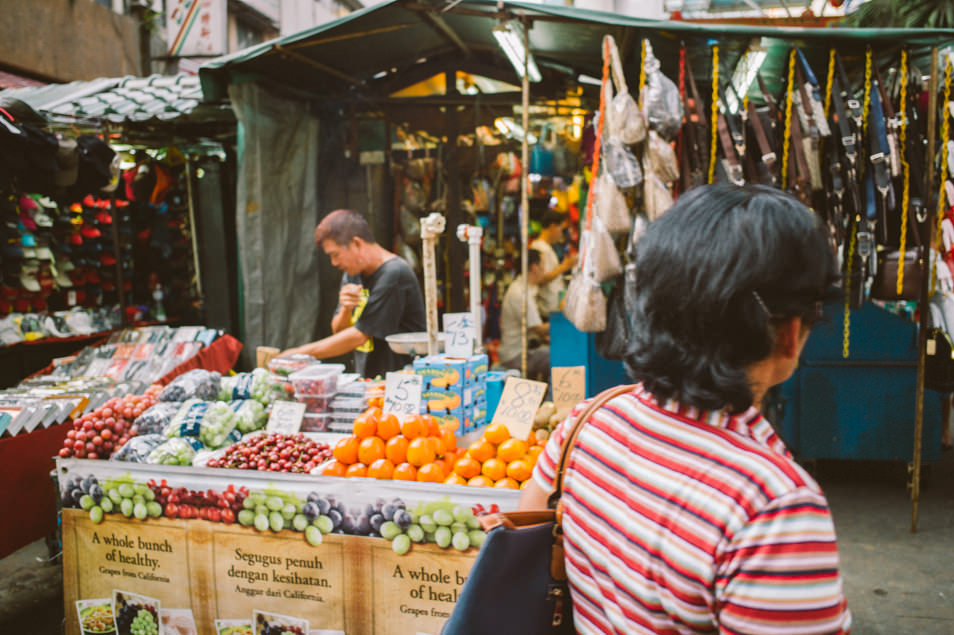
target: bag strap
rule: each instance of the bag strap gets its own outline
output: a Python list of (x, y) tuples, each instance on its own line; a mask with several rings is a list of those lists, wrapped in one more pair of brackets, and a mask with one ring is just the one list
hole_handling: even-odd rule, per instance
[(606, 35), (605, 38), (608, 43), (611, 65), (611, 71), (617, 94), (627, 93), (628, 89), (618, 48), (615, 39), (612, 35)]
[(769, 142), (763, 126), (761, 118), (752, 102), (748, 101), (747, 107), (752, 129), (761, 154), (761, 161), (766, 167), (770, 179), (770, 183), (773, 187), (777, 185), (777, 156)]
[[(576, 439), (584, 424), (595, 412), (610, 400), (635, 388), (635, 384), (617, 386), (604, 390), (593, 398), (582, 413), (576, 418), (563, 443), (560, 460), (556, 467), (553, 488), (548, 498), (548, 507), (552, 509), (557, 507), (557, 503), (562, 495), (564, 473), (569, 455), (575, 443)], [(560, 523), (560, 513), (558, 509), (557, 522)]]

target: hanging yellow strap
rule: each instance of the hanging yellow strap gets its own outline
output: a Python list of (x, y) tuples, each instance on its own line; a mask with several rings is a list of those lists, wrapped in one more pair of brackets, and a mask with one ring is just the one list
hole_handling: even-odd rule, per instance
[(712, 89), (710, 145), (710, 155), (708, 175), (708, 183), (714, 183), (717, 152), (717, 147), (718, 131), (717, 124), (718, 120), (719, 76), (719, 49), (718, 45), (712, 45)]
[(825, 93), (824, 114), (825, 112), (826, 119), (829, 117), (832, 97), (832, 93), (833, 81), (835, 69), (836, 52), (835, 48), (831, 48), (829, 54), (827, 85)]
[(862, 121), (862, 138), (866, 133), (867, 129), (868, 115), (870, 108), (870, 104), (872, 69), (872, 51), (869, 45), (866, 51), (864, 94), (863, 100)]
[(783, 141), (783, 152), (781, 174), (782, 180), (781, 182), (783, 190), (787, 189), (788, 168), (790, 149), (791, 125), (795, 75), (796, 51), (792, 49), (789, 56), (785, 111), (785, 122)]
[[(907, 236), (907, 220), (910, 191), (910, 181), (909, 164), (905, 155), (907, 119), (906, 115), (908, 74), (906, 49), (902, 49), (899, 73), (900, 73), (900, 93), (899, 116), (900, 121), (899, 136), (900, 147), (899, 152), (901, 162), (903, 183), (902, 188), (901, 216), (899, 253), (900, 251), (899, 263), (903, 263)], [(898, 296), (902, 295), (904, 276), (904, 267), (899, 264), (898, 269), (896, 289)]]
[[(944, 86), (943, 93), (941, 123), (941, 144), (940, 148), (941, 162), (941, 174), (940, 172), (936, 232), (936, 242), (939, 252), (943, 250), (943, 237), (942, 224), (944, 217), (946, 195), (945, 184), (948, 169), (947, 158), (947, 146), (950, 135), (948, 105), (951, 95), (952, 64), (949, 56), (945, 56)], [(932, 271), (931, 290), (932, 294), (936, 292), (938, 279), (937, 274), (937, 263), (933, 262)], [(948, 201), (947, 204), (954, 204), (954, 201)]]
[(638, 87), (639, 106), (642, 110), (643, 105), (644, 89), (646, 82), (646, 61), (648, 50), (648, 40), (644, 38), (642, 41), (641, 50), (641, 58), (640, 73)]
[(846, 264), (846, 271), (844, 279), (844, 307), (843, 330), (843, 348), (842, 352), (843, 358), (848, 359), (850, 352), (850, 308), (852, 268), (853, 261), (856, 245), (856, 235), (857, 225), (860, 221), (860, 217), (856, 217), (855, 222), (849, 226), (850, 237), (848, 254)]

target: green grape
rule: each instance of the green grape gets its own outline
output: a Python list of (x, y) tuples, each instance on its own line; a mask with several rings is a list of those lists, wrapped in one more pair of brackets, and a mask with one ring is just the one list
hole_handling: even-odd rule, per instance
[(133, 489), (135, 494), (139, 495), (144, 496), (149, 489), (146, 485), (138, 483), (133, 485)]
[(296, 506), (292, 503), (286, 503), (279, 511), (284, 518), (289, 520), (293, 518), (297, 511)]
[(85, 511), (89, 511), (95, 506), (95, 502), (93, 498), (88, 494), (84, 494), (80, 499), (79, 503), (81, 508)]
[(473, 517), (473, 513), (470, 507), (458, 505), (452, 509), (452, 514), (456, 522), (463, 523), (467, 523), (469, 519)]
[(132, 497), (132, 502), (136, 505), (145, 504), (145, 497), (140, 494), (137, 494)]
[(459, 551), (463, 551), (467, 550), (470, 546), (470, 539), (468, 533), (459, 532), (454, 534), (453, 533), (452, 543), (453, 547)]
[(424, 541), (424, 531), (421, 526), (416, 524), (411, 524), (405, 532), (412, 541), (416, 543), (420, 543)]
[(254, 509), (257, 504), (255, 498), (252, 496), (248, 496), (243, 500), (242, 504), (244, 509), (249, 510)]
[(404, 555), (410, 550), (411, 540), (407, 535), (402, 533), (394, 537), (392, 543), (392, 550), (398, 555)]
[(279, 511), (283, 509), (284, 505), (284, 501), (280, 498), (276, 496), (271, 496), (266, 499), (265, 504), (270, 511)]
[(468, 532), (469, 541), (472, 547), (480, 548), (483, 544), (486, 538), (486, 534), (483, 530), (477, 529), (473, 529)]
[(135, 491), (133, 487), (126, 483), (122, 483), (124, 484), (119, 485), (118, 490), (119, 495), (123, 498), (131, 498), (135, 495)]
[(476, 516), (471, 515), (471, 516), (466, 523), (469, 529), (474, 530), (480, 530), (481, 526), (479, 521)]
[(255, 512), (248, 508), (240, 510), (237, 516), (237, 519), (240, 525), (245, 526), (252, 526), (255, 521)]
[(313, 546), (321, 545), (323, 538), (322, 533), (317, 526), (310, 525), (305, 528), (304, 533), (306, 541)]
[(157, 501), (151, 500), (146, 503), (146, 508), (147, 512), (150, 517), (158, 517), (162, 515), (163, 508)]
[(143, 495), (145, 498), (147, 502), (154, 501), (155, 499), (155, 494), (152, 489), (147, 487), (144, 494)]
[(436, 509), (432, 514), (434, 521), (439, 525), (446, 526), (450, 526), (454, 522), (454, 518), (452, 514), (448, 511), (444, 509)]
[(454, 522), (450, 527), (452, 532), (455, 533), (462, 532), (466, 533), (469, 529), (466, 523)]
[(318, 528), (324, 535), (332, 532), (334, 527), (333, 525), (333, 521), (328, 515), (319, 515), (312, 523), (312, 525)]
[(450, 545), (452, 540), (452, 532), (447, 526), (440, 526), (434, 533), (434, 541), (439, 547), (447, 549)]
[(382, 537), (390, 541), (402, 533), (402, 532), (399, 526), (392, 521), (385, 521), (380, 527), (379, 532)]
[(254, 513), (257, 515), (267, 515), (271, 512), (266, 505), (262, 504), (257, 504), (254, 509)]
[(269, 518), (266, 514), (257, 514), (254, 518), (254, 525), (256, 529), (260, 531), (264, 531), (268, 530), (270, 525)]
[(90, 520), (94, 523), (98, 524), (102, 522), (104, 512), (101, 506), (93, 506), (89, 511)]
[(151, 612), (145, 609), (140, 609), (130, 625), (130, 631), (131, 635), (158, 635), (158, 626)]
[(100, 502), (100, 506), (104, 513), (111, 513), (114, 509), (114, 504), (111, 498), (104, 496)]
[(425, 532), (433, 532), (436, 530), (437, 526), (432, 517), (428, 515), (421, 515), (418, 520), (418, 523)]
[(120, 505), (120, 509), (123, 515), (127, 518), (132, 517), (134, 510), (134, 505), (133, 501), (129, 498), (124, 498)]
[(285, 520), (282, 516), (278, 511), (274, 511), (269, 514), (268, 518), (270, 527), (272, 531), (277, 532), (281, 531), (284, 527)]
[(114, 488), (110, 488), (107, 492), (108, 498), (115, 504), (120, 504), (123, 498), (118, 489)]
[(133, 515), (139, 520), (143, 520), (148, 517), (148, 512), (145, 503), (135, 503), (133, 511)]
[(302, 514), (296, 514), (292, 519), (292, 526), (295, 530), (300, 532), (304, 531), (309, 524), (307, 518)]

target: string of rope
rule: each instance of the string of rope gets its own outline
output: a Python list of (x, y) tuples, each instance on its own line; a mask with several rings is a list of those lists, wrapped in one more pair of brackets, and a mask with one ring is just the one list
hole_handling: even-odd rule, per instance
[[(606, 110), (606, 86), (610, 79), (610, 45), (607, 35), (603, 41), (603, 67), (597, 127), (595, 138), (590, 177), (590, 184), (587, 195), (585, 217), (585, 230), (591, 230), (596, 181), (599, 171), (600, 157)], [(586, 254), (581, 252), (580, 263), (581, 268)]]
[(785, 113), (782, 167), (781, 173), (782, 181), (782, 189), (786, 191), (788, 183), (788, 167), (790, 155), (791, 137), (791, 124), (793, 104), (794, 86), (795, 78), (794, 80), (796, 57), (796, 52), (793, 48), (790, 52), (788, 68)]
[(711, 108), (710, 157), (708, 169), (708, 183), (713, 183), (715, 176), (715, 169), (717, 153), (717, 143), (718, 135), (717, 124), (718, 120), (719, 54), (719, 49), (718, 45), (712, 45), (712, 89)]
[(854, 225), (849, 228), (850, 233), (849, 250), (846, 262), (846, 271), (844, 279), (844, 299), (843, 334), (843, 342), (842, 355), (845, 360), (850, 356), (850, 327), (851, 293), (852, 267), (856, 246), (856, 226), (859, 219), (856, 217)]
[[(906, 246), (908, 224), (907, 222), (910, 193), (910, 167), (905, 154), (906, 142), (907, 114), (907, 87), (908, 83), (907, 50), (902, 48), (899, 74), (900, 72), (899, 135), (899, 153), (902, 169), (902, 177), (903, 181), (902, 190), (901, 217), (899, 252), (900, 252), (899, 263), (903, 263)], [(904, 267), (899, 264), (897, 278), (896, 291), (899, 296), (902, 294), (904, 277)]]
[(646, 70), (646, 59), (648, 52), (648, 40), (643, 38), (641, 48), (641, 56), (640, 73), (638, 85), (638, 104), (641, 111), (644, 104), (644, 90), (647, 79)]
[(827, 84), (825, 92), (824, 112), (826, 119), (829, 117), (832, 97), (832, 92), (835, 69), (836, 52), (835, 48), (830, 48), (829, 55), (828, 69)]
[[(949, 56), (945, 56), (944, 87), (943, 92), (941, 126), (941, 144), (940, 148), (941, 162), (941, 169), (940, 173), (936, 230), (936, 242), (939, 250), (943, 250), (943, 227), (946, 193), (945, 183), (947, 179), (948, 163), (947, 145), (950, 137), (950, 133), (948, 105), (950, 100), (951, 94), (952, 64)], [(931, 286), (932, 294), (937, 291), (938, 278), (937, 273), (937, 263), (933, 261)], [(954, 203), (954, 201), (948, 201), (949, 205)]]
[(869, 45), (866, 52), (864, 92), (862, 114), (862, 137), (864, 137), (867, 131), (868, 120), (868, 116), (870, 108), (870, 103), (872, 79), (872, 51)]

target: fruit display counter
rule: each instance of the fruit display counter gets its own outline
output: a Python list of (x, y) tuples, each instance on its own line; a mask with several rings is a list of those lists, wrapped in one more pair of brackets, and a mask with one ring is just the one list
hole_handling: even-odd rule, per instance
[(170, 466), (60, 457), (57, 470), (63, 513), (63, 554), (66, 633), (156, 633), (198, 634), (295, 632), (401, 634), (437, 634), (451, 610), (484, 537), (474, 515), (491, 509), (515, 510), (521, 492), (515, 489), (221, 468)]

